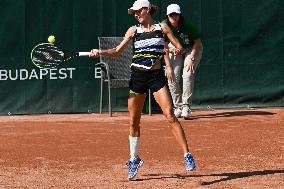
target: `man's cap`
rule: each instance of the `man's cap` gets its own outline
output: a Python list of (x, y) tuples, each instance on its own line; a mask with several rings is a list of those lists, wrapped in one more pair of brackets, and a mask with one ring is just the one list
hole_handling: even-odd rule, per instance
[(177, 4), (170, 4), (167, 8), (167, 15), (171, 14), (172, 13), (176, 13), (181, 14), (180, 6)]

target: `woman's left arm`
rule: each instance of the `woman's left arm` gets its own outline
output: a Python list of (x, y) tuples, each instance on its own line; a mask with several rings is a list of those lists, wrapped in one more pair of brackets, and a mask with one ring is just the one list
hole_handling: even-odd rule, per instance
[(167, 24), (165, 23), (161, 23), (161, 28), (162, 26), (163, 31), (173, 45), (176, 47), (175, 50), (174, 54), (182, 54), (183, 50), (183, 48), (179, 41), (178, 40), (173, 34), (171, 30)]

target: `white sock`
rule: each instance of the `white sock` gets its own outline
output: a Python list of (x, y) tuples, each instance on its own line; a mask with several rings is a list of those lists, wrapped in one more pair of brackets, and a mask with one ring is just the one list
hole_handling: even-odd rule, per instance
[(184, 155), (185, 158), (189, 153), (190, 156), (191, 153), (190, 152), (186, 152)]
[(130, 149), (130, 158), (131, 156), (130, 160), (133, 160), (138, 154), (138, 150), (139, 138), (141, 137), (133, 137), (129, 135)]

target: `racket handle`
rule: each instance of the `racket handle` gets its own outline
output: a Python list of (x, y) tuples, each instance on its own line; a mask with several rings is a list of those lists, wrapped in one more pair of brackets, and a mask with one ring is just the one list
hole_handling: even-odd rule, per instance
[(79, 56), (89, 56), (91, 53), (92, 52), (79, 52)]

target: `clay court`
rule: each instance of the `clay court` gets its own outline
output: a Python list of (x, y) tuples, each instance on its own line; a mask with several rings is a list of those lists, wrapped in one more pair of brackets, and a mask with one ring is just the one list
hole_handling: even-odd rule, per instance
[(46, 115), (12, 116), (0, 116), (0, 188), (97, 188), (101, 189), (112, 188), (200, 188), (251, 188), (255, 189), (270, 188), (284, 188), (284, 162), (283, 158), (284, 134), (284, 108), (271, 108), (269, 109), (234, 109), (212, 110), (193, 110), (191, 121), (180, 119), (188, 137), (191, 149), (198, 167), (195, 171), (188, 175), (185, 172), (182, 152), (162, 114), (142, 115), (142, 134), (140, 146), (140, 156), (146, 161), (133, 181), (127, 181), (127, 168), (125, 164), (129, 157), (128, 126), (128, 113), (115, 113), (112, 118), (105, 114), (68, 114)]

